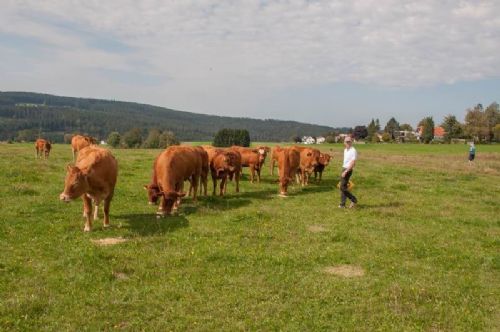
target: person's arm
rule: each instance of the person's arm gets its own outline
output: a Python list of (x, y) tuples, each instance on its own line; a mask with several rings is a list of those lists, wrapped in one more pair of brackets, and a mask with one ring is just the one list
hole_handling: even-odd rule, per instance
[(353, 169), (355, 165), (356, 159), (353, 159), (349, 164), (347, 168), (346, 168), (342, 174), (342, 177), (345, 177), (348, 172)]

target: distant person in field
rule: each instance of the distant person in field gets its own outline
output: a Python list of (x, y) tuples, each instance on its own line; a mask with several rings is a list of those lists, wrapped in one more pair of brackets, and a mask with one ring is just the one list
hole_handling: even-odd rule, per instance
[(356, 197), (348, 190), (348, 186), (357, 158), (357, 152), (353, 146), (352, 138), (348, 136), (344, 140), (344, 147), (345, 145), (342, 170), (340, 182), (341, 200), (339, 208), (345, 208), (346, 200), (348, 197), (351, 201), (349, 208), (354, 208), (358, 201)]
[(472, 142), (470, 143), (469, 152), (469, 156), (468, 161), (469, 159), (469, 164), (472, 164), (473, 160), (474, 162), (476, 150), (474, 142)]

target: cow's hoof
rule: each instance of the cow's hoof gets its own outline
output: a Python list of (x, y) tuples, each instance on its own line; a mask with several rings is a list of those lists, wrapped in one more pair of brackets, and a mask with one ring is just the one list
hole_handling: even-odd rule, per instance
[(109, 228), (111, 227), (110, 224), (103, 224), (103, 228), (106, 228), (104, 229)]
[(288, 197), (288, 195), (284, 193), (280, 193), (279, 195), (278, 193), (278, 197), (283, 197), (284, 198)]
[(91, 228), (86, 226), (84, 228), (84, 232), (90, 232), (91, 230)]

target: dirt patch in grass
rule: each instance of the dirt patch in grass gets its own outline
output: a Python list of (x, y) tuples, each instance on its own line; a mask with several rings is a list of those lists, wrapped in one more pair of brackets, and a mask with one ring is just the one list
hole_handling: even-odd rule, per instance
[(100, 246), (106, 246), (119, 244), (127, 241), (128, 240), (121, 237), (117, 237), (119, 238), (110, 238), (96, 239), (90, 240), (95, 244), (96, 244)]
[(317, 233), (326, 232), (329, 231), (324, 227), (320, 225), (311, 225), (307, 228), (308, 230), (309, 231), (313, 233)]
[(129, 279), (129, 277), (126, 273), (122, 272), (113, 272), (113, 274), (114, 278), (115, 278), (119, 280), (125, 280)]
[(328, 274), (331, 274), (347, 278), (359, 277), (364, 276), (365, 272), (360, 266), (352, 265), (340, 265), (336, 266), (332, 266), (324, 268), (324, 272)]

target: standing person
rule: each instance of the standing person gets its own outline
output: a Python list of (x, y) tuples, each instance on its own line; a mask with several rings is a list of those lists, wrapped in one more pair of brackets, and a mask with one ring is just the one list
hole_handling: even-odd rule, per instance
[(473, 164), (472, 163), (475, 158), (475, 154), (476, 150), (474, 142), (470, 142), (469, 155), (469, 159), (468, 157), (469, 163), (469, 164)]
[(344, 147), (345, 145), (343, 163), (341, 177), (340, 181), (341, 201), (339, 208), (345, 208), (346, 200), (348, 197), (351, 201), (349, 208), (354, 208), (358, 201), (357, 199), (348, 189), (349, 180), (352, 175), (353, 169), (355, 165), (357, 158), (357, 152), (352, 145), (352, 138), (348, 136), (344, 140)]

